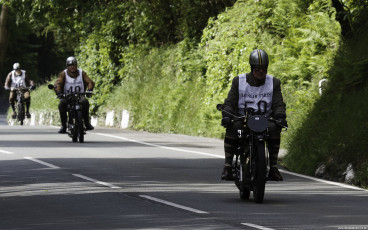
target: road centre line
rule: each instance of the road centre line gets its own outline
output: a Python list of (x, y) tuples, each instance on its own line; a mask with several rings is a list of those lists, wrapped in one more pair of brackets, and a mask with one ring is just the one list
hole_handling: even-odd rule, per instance
[(150, 200), (160, 203), (170, 206), (172, 206), (181, 209), (189, 211), (200, 214), (208, 214), (208, 212), (203, 211), (192, 208), (185, 206), (177, 204), (167, 201), (153, 197), (145, 195), (138, 195), (141, 197)]
[(121, 187), (105, 182), (99, 181), (89, 177), (79, 174), (72, 174), (73, 176), (81, 178), (95, 183), (98, 184), (109, 187), (113, 189), (120, 189)]
[(264, 227), (262, 226), (249, 223), (241, 223), (241, 224), (246, 226), (251, 227), (262, 230), (273, 230), (275, 229)]
[(188, 150), (177, 148), (170, 147), (154, 144), (140, 141), (132, 139), (126, 138), (108, 134), (100, 133), (93, 133), (95, 134), (118, 139), (131, 142), (138, 143), (144, 145), (146, 145), (161, 148), (166, 149), (183, 152), (198, 154), (202, 155), (215, 157), (218, 158), (223, 158), (223, 156), (221, 156), (214, 154), (207, 153), (196, 151)]
[(8, 154), (11, 155), (9, 154), (13, 154), (15, 153), (4, 150), (0, 150), (0, 153)]
[[(192, 208), (185, 206), (177, 204), (167, 201), (159, 199), (154, 197), (143, 195), (139, 195), (140, 197), (164, 204), (189, 211), (200, 214), (208, 214), (208, 212), (203, 211)], [(79, 174), (72, 174), (73, 176), (81, 178), (101, 185), (109, 187), (113, 189), (121, 189), (121, 187), (105, 182), (99, 181), (89, 177)]]
[(54, 169), (60, 169), (60, 167), (54, 165), (40, 160), (32, 158), (33, 157), (24, 157), (24, 158), (38, 163)]
[[(207, 156), (211, 156), (217, 158), (224, 158), (224, 156), (221, 156), (214, 154), (207, 153), (196, 151), (187, 150), (183, 149), (164, 146), (145, 142), (127, 138), (122, 137), (109, 134), (99, 133), (92, 133), (99, 135), (113, 138), (122, 140), (141, 144), (160, 148), (166, 149), (183, 152), (198, 154)], [(337, 186), (355, 190), (362, 191), (368, 191), (364, 189), (350, 185), (336, 182), (329, 181), (313, 177), (300, 174), (291, 172), (284, 170), (280, 169), (281, 172), (292, 175), (320, 182)]]

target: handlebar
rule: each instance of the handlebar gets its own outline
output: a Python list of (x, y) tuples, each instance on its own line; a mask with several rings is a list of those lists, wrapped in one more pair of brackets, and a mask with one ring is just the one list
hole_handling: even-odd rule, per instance
[(21, 91), (30, 90), (34, 89), (33, 86), (25, 87), (21, 86), (16, 88), (14, 87), (9, 87), (11, 88), (7, 87), (4, 87), (5, 90), (16, 91)]
[(69, 95), (76, 96), (85, 96), (92, 95), (95, 93), (91, 92), (74, 92), (70, 93), (66, 93), (60, 94), (56, 97), (59, 99), (68, 97)]
[[(86, 95), (84, 96), (94, 95), (94, 93), (90, 91), (85, 91), (87, 92), (73, 92), (63, 93), (58, 95), (57, 98), (59, 98), (59, 99), (67, 97), (69, 95), (79, 96), (83, 96)], [(55, 88), (55, 86), (51, 84), (49, 84), (48, 87), (50, 90), (54, 90)]]
[[(229, 112), (224, 110), (223, 105), (224, 104), (217, 104), (216, 109), (217, 107), (217, 110), (228, 114), (232, 116), (233, 118), (237, 118), (235, 119), (233, 119), (232, 122), (236, 120), (246, 119), (244, 118), (246, 118), (245, 114), (244, 116), (237, 116)], [(274, 122), (275, 123), (280, 126), (286, 130), (288, 129), (288, 126), (284, 126), (281, 121), (282, 120), (277, 120), (272, 117), (266, 117), (268, 121)]]

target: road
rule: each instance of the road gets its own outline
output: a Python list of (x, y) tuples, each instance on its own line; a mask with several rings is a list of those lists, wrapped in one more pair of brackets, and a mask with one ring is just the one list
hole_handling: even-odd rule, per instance
[(223, 148), (221, 140), (170, 134), (156, 134), (109, 128), (98, 127), (86, 135), (84, 143), (73, 143), (67, 135), (57, 134), (57, 127), (39, 126), (7, 126), (3, 115), (0, 119), (0, 229), (143, 229), (343, 229), (368, 229), (368, 191), (312, 178), (282, 170), (284, 182), (267, 182), (264, 204), (256, 204), (252, 200), (242, 201), (234, 184), (219, 180), (223, 162)]

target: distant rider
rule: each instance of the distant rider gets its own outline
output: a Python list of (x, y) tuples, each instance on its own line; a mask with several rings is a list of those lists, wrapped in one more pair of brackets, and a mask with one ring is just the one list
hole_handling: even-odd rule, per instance
[[(28, 77), (25, 70), (22, 70), (19, 63), (14, 63), (13, 66), (13, 71), (12, 71), (8, 74), (6, 78), (4, 87), (6, 90), (10, 90), (9, 98), (9, 102), (11, 107), (13, 111), (12, 117), (14, 120), (17, 116), (17, 114), (15, 108), (15, 102), (17, 94), (16, 95), (16, 90), (21, 87), (29, 88), (30, 89), (34, 89), (35, 85), (33, 81)], [(30, 119), (31, 115), (29, 112), (30, 105), (31, 101), (30, 93), (28, 89), (27, 88), (24, 92), (24, 96), (26, 104), (26, 117)]]
[[(77, 60), (73, 57), (68, 57), (66, 61), (66, 69), (59, 73), (58, 77), (54, 84), (55, 88), (55, 92), (60, 100), (58, 108), (59, 108), (60, 117), (62, 125), (58, 133), (66, 133), (67, 125), (67, 107), (68, 103), (66, 99), (60, 95), (65, 94), (71, 91), (74, 92), (79, 88), (81, 93), (86, 91), (92, 93), (95, 83), (88, 77), (87, 73), (78, 67)], [(80, 103), (82, 106), (82, 111), (84, 123), (86, 130), (92, 130), (95, 128), (90, 124), (89, 111), (89, 101), (83, 96), (81, 96)]]
[[(237, 116), (245, 115), (246, 109), (253, 108), (254, 112), (258, 112), (262, 109), (265, 114), (280, 120), (283, 125), (287, 126), (286, 117), (286, 108), (281, 91), (280, 80), (272, 76), (267, 74), (267, 70), (269, 63), (268, 55), (264, 50), (256, 49), (250, 53), (249, 61), (251, 68), (251, 72), (237, 76), (233, 79), (231, 88), (224, 103), (224, 110)], [(233, 161), (233, 157), (237, 149), (238, 130), (244, 129), (244, 122), (238, 120), (231, 122), (234, 117), (223, 111), (222, 125), (226, 127), (226, 132), (224, 141), (225, 157), (225, 163), (222, 175), (223, 180), (232, 180), (231, 166)], [(278, 156), (280, 145), (280, 139), (281, 127), (277, 125), (273, 122), (269, 122), (268, 126), (269, 134), (268, 146), (270, 165), (269, 180), (283, 181), (283, 179), (277, 167)], [(259, 108), (260, 103), (264, 105), (263, 108)]]

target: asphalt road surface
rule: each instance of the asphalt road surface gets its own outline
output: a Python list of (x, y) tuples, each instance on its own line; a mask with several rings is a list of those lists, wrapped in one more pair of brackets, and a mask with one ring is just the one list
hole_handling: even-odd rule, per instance
[(0, 116), (0, 229), (104, 229), (108, 230), (125, 229), (310, 229), (368, 229), (368, 192), (359, 188), (312, 178), (282, 170), (284, 182), (267, 182), (265, 196), (263, 204), (255, 204), (252, 199), (245, 201), (241, 200), (234, 184), (220, 180), (223, 161), (223, 144), (221, 140), (170, 134), (156, 134), (98, 127), (85, 136), (85, 143), (73, 143), (67, 135), (57, 134), (57, 127), (39, 126), (7, 126), (4, 116)]

